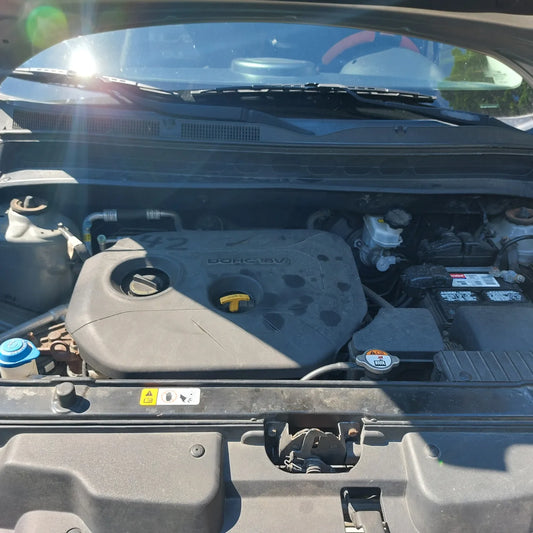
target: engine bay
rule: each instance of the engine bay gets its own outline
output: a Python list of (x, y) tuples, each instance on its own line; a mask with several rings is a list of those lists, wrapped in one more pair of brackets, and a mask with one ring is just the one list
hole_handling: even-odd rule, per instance
[(355, 206), (352, 210), (333, 204), (310, 208), (299, 205), (290, 212), (281, 204), (276, 208), (255, 199), (243, 213), (240, 202), (225, 195), (204, 199), (203, 209), (180, 209), (169, 199), (163, 203), (147, 193), (144, 205), (120, 199), (116, 208), (93, 201), (86, 211), (47, 190), (25, 191), (3, 199), (0, 242), (5, 272), (0, 280), (1, 374), (6, 379), (44, 375), (103, 378), (302, 380), (320, 379), (410, 381), (518, 381), (532, 376), (532, 320), (533, 208), (522, 199), (485, 197), (448, 197), (444, 200), (358, 195), (342, 200)]

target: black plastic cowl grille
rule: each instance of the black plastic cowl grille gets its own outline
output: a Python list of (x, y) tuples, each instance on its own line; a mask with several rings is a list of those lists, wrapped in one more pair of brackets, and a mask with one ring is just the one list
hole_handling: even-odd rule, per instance
[(56, 114), (23, 110), (14, 110), (13, 119), (13, 129), (25, 129), (33, 131), (54, 131), (67, 132), (74, 131), (78, 133), (126, 136), (135, 137), (160, 137), (160, 125), (158, 121), (79, 116), (68, 114)]
[[(15, 109), (13, 113), (13, 129), (21, 129), (40, 132), (73, 132), (81, 134), (111, 135), (129, 137), (161, 137), (160, 121), (136, 119), (122, 119), (59, 113), (53, 113)], [(185, 122), (180, 125), (180, 138), (184, 140), (240, 142), (259, 142), (261, 129), (255, 126), (218, 123)], [(167, 132), (168, 136), (175, 136), (175, 132)]]
[(260, 141), (260, 128), (253, 126), (246, 126), (226, 124), (208, 123), (191, 123), (181, 123), (181, 138), (187, 140), (212, 140), (225, 141), (248, 142)]

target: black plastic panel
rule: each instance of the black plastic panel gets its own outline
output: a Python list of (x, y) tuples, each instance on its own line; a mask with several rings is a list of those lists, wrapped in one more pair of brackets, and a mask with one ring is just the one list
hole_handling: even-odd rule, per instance
[(370, 349), (379, 349), (387, 351), (404, 359), (431, 356), (444, 348), (443, 341), (434, 319), (429, 310), (421, 308), (396, 308), (392, 309), (380, 309), (373, 321), (367, 326), (354, 334), (351, 343), (356, 352), (364, 352)]
[[(115, 377), (209, 377), (255, 378), (298, 377), (322, 364), (329, 363), (359, 325), (366, 312), (366, 303), (351, 250), (341, 238), (330, 233), (304, 230), (258, 230), (248, 231), (151, 233), (121, 240), (112, 248), (89, 259), (84, 265), (71, 300), (67, 316), (67, 326), (79, 346), (83, 358), (104, 375)], [(125, 281), (132, 280), (132, 274), (151, 269), (166, 273), (171, 286), (152, 296), (137, 297), (126, 294)], [(219, 299), (238, 293), (247, 298), (233, 313)]]
[(533, 352), (523, 352), (511, 351), (507, 352), (455, 351), (446, 351), (436, 354), (434, 359), (437, 370), (441, 373), (444, 380), (455, 382), (526, 382), (533, 383)]
[(411, 433), (403, 439), (408, 480), (406, 495), (406, 500), (411, 518), (417, 531), (430, 531), (434, 533), (512, 531), (516, 533), (529, 533), (533, 524), (533, 498), (532, 465), (533, 435), (529, 433), (508, 435), (502, 434), (484, 434), (472, 432), (463, 432), (456, 435), (449, 433)]
[[(19, 434), (11, 438), (3, 448), (0, 457), (0, 528), (12, 529), (25, 513), (42, 510), (60, 512), (54, 515), (38, 513), (24, 517), (15, 531), (32, 530), (30, 525), (39, 522), (39, 531), (60, 531), (57, 522), (69, 524), (62, 532), (78, 526), (78, 518), (93, 532), (127, 531), (131, 533), (151, 531), (156, 523), (158, 531), (216, 532), (221, 529), (223, 508), (223, 489), (221, 471), (221, 435), (214, 433), (87, 433), (81, 434)], [(189, 450), (200, 443), (205, 451), (201, 457), (194, 457)], [(66, 516), (62, 513), (71, 513), (78, 516)]]
[[(54, 402), (54, 381), (0, 385), (0, 531), (63, 533), (76, 526), (84, 533), (123, 531), (144, 533), (153, 529), (178, 532), (267, 533), (282, 531), (309, 533), (345, 533), (341, 497), (347, 491), (351, 494), (380, 493), (380, 509), (392, 533), (468, 531), (530, 533), (533, 516), (533, 404), (530, 387), (525, 385), (461, 384), (377, 384), (360, 382), (357, 388), (336, 381), (317, 385), (306, 383), (261, 383), (252, 387), (237, 383), (160, 382), (136, 383), (75, 381), (79, 402), (72, 411), (56, 409)], [(332, 427), (337, 420), (356, 421), (361, 425), (361, 458), (349, 472), (325, 474), (289, 474), (278, 469), (270, 460), (263, 444), (265, 421), (285, 420), (294, 427)], [(144, 406), (140, 402), (144, 389), (151, 387), (199, 387), (199, 405)], [(190, 451), (197, 444), (206, 450), (197, 457)]]
[(533, 349), (533, 306), (529, 304), (510, 304), (504, 306), (498, 305), (469, 307), (465, 306), (458, 308), (454, 322), (450, 332), (451, 339), (463, 346), (467, 350), (496, 351), (528, 351)]

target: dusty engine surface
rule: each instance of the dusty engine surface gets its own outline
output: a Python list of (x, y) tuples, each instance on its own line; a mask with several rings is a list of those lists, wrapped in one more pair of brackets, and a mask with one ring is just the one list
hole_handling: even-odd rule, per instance
[(311, 230), (260, 230), (215, 232), (186, 231), (142, 234), (133, 238), (120, 239), (112, 248), (89, 259), (83, 266), (68, 309), (67, 327), (79, 347), (82, 357), (97, 370), (110, 377), (198, 377), (255, 378), (298, 377), (318, 366), (332, 362), (335, 354), (348, 340), (359, 326), (368, 309), (351, 249), (342, 239), (330, 233)]

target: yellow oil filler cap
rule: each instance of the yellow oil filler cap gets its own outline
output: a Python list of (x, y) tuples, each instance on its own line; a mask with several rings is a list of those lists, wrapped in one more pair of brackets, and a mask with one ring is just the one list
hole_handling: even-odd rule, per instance
[(223, 305), (229, 304), (228, 311), (234, 313), (239, 312), (241, 302), (247, 302), (251, 300), (250, 295), (243, 293), (237, 293), (224, 296), (219, 299), (220, 304)]

